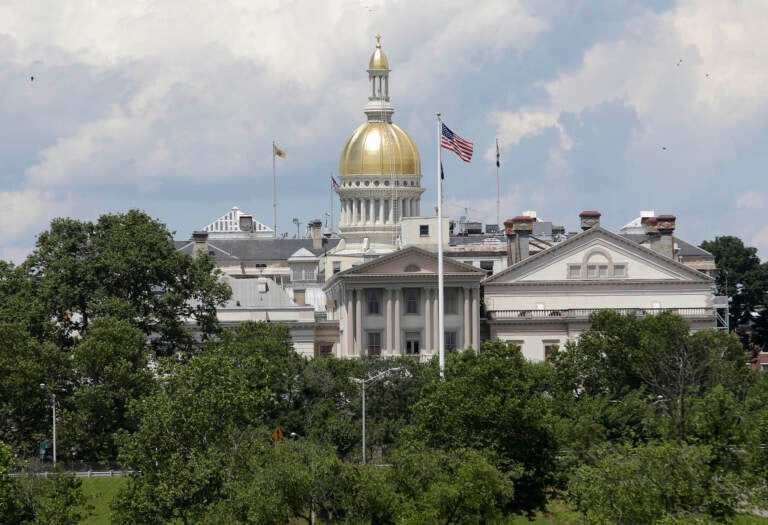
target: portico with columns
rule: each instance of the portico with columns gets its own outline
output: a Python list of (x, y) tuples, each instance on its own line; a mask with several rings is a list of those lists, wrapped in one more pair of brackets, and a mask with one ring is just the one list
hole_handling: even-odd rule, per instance
[[(409, 247), (350, 269), (333, 275), (324, 288), (333, 305), (331, 316), (339, 322), (340, 338), (339, 357), (358, 357), (368, 355), (392, 356), (411, 355), (425, 361), (438, 353), (438, 326), (437, 256), (418, 247)], [(486, 274), (483, 270), (451, 260), (445, 260), (445, 338), (447, 351), (480, 347), (480, 282)]]

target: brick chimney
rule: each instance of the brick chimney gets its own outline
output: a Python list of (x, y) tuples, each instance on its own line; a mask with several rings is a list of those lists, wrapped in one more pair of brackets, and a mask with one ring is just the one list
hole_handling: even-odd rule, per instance
[(658, 219), (654, 216), (641, 216), (641, 224), (645, 233), (649, 236), (649, 248), (658, 253), (659, 251), (659, 242)]
[(673, 259), (675, 258), (674, 247), (674, 233), (676, 222), (676, 216), (668, 214), (666, 215), (658, 215), (657, 220), (658, 242), (656, 251), (660, 254)]
[(308, 222), (308, 226), (311, 238), (313, 242), (313, 249), (321, 249), (323, 240), (321, 232), (322, 222), (320, 219), (314, 219)]
[(208, 253), (208, 247), (207, 243), (208, 233), (207, 231), (194, 231), (192, 235), (192, 239), (194, 244), (193, 251), (193, 257), (197, 258), (199, 252)]
[(508, 267), (525, 259), (529, 256), (529, 239), (533, 229), (533, 223), (537, 218), (527, 215), (520, 215), (508, 220), (504, 222), (505, 230), (505, 234), (507, 238), (507, 257)]
[(579, 216), (581, 224), (581, 229), (584, 231), (591, 229), (593, 227), (600, 225), (600, 220), (601, 214), (599, 211), (591, 210), (586, 210), (581, 212)]

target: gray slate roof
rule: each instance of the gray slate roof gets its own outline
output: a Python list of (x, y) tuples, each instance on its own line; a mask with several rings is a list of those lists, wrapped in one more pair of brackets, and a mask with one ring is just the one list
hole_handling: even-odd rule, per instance
[[(714, 260), (714, 256), (710, 253), (675, 236), (673, 241), (677, 244), (678, 250), (678, 255), (684, 257), (710, 257)], [(646, 234), (637, 234), (619, 233), (622, 237), (640, 244), (650, 241), (650, 236)]]
[[(320, 249), (314, 249), (312, 239), (213, 239), (209, 238), (207, 242), (208, 248), (215, 260), (220, 262), (229, 261), (286, 261), (297, 251), (303, 248), (318, 256), (335, 247), (340, 240), (335, 238), (324, 240), (324, 246)], [(195, 244), (190, 240), (185, 241), (174, 241), (177, 250), (192, 255)]]

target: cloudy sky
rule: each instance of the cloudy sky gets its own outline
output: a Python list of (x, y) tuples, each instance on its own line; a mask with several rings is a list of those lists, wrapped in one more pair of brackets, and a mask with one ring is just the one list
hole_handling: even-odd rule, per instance
[(647, 209), (678, 216), (678, 234), (694, 244), (719, 235), (738, 235), (768, 259), (768, 89), (767, 2), (763, 0), (552, 0), (412, 1), (124, 0), (0, 0), (0, 161), (0, 258), (21, 261), (53, 216), (93, 219), (104, 213), (139, 208), (166, 223), (182, 239), (237, 205), (268, 225), (272, 224), (272, 139), (286, 151), (287, 159), (278, 159), (278, 230), (295, 234), (293, 219), (323, 218), (330, 207), (329, 174), (336, 172), (340, 149), (349, 133), (365, 119), (362, 109), (367, 97), (367, 63), (379, 32), (392, 69), (390, 87), (396, 122), (411, 134), (420, 149), (425, 188), (422, 212), (435, 205), (435, 112), (440, 111), (449, 127), (475, 144), (475, 159), (467, 165), (448, 152), (445, 157), (447, 212), (487, 222), (496, 222), (495, 138), (502, 146), (502, 220), (526, 209), (575, 231), (581, 209), (601, 210), (604, 224), (615, 230)]

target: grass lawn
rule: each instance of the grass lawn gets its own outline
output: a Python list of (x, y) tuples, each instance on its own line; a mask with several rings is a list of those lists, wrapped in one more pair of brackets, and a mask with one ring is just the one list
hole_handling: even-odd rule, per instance
[[(579, 525), (583, 524), (580, 514), (576, 512), (561, 501), (555, 500), (548, 504), (546, 513), (539, 513), (532, 522), (523, 517), (517, 517), (510, 521), (508, 525), (522, 525), (526, 524), (541, 525)], [(768, 525), (768, 518), (745, 514), (741, 514), (734, 517), (732, 525)]]
[[(126, 478), (118, 477), (109, 478), (105, 477), (98, 478), (80, 478), (83, 483), (83, 490), (93, 508), (93, 512), (91, 516), (82, 522), (82, 525), (108, 525), (110, 521), (110, 505), (119, 490), (126, 482)], [(508, 525), (579, 525), (583, 523), (580, 515), (562, 501), (556, 500), (550, 502), (546, 513), (538, 514), (532, 522), (523, 517), (514, 517)], [(768, 525), (768, 518), (749, 515), (737, 515), (733, 521), (733, 525)], [(304, 523), (303, 519), (291, 523)]]
[(117, 477), (96, 477), (94, 478), (81, 478), (83, 491), (89, 502), (93, 507), (93, 514), (81, 523), (84, 525), (106, 525), (110, 523), (110, 504), (120, 488), (125, 484), (127, 478)]

